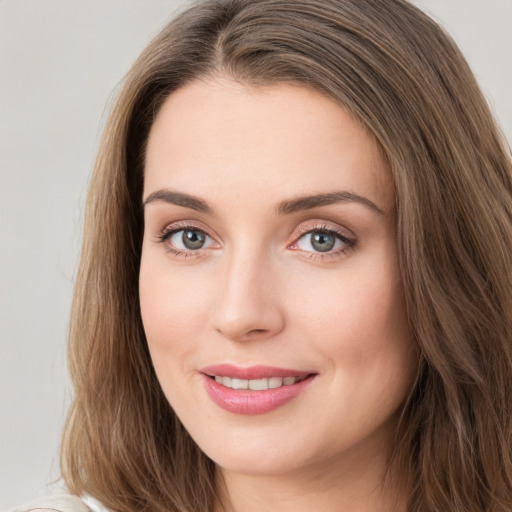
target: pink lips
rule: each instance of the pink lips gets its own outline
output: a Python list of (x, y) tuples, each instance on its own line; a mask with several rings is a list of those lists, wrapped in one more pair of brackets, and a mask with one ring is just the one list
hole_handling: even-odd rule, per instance
[[(247, 368), (239, 368), (232, 365), (223, 364), (205, 367), (199, 370), (203, 377), (207, 393), (214, 403), (226, 411), (239, 414), (254, 415), (269, 412), (287, 403), (302, 393), (314, 378), (315, 373), (259, 365)], [(233, 389), (216, 382), (212, 376), (221, 376), (247, 380), (278, 377), (293, 377), (300, 378), (300, 381), (290, 385), (284, 385), (277, 388), (258, 391)]]

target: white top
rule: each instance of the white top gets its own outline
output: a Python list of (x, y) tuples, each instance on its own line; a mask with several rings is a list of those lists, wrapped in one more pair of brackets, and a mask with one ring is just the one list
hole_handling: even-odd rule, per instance
[(86, 495), (81, 498), (71, 495), (62, 494), (39, 498), (33, 501), (13, 509), (7, 512), (110, 512), (99, 502), (90, 496)]

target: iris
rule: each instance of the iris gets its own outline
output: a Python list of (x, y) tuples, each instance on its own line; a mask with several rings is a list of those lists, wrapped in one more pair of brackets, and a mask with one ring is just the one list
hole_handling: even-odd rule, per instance
[(313, 248), (319, 252), (326, 252), (331, 250), (334, 246), (337, 238), (333, 234), (325, 232), (312, 232), (311, 235), (311, 244)]
[(187, 249), (196, 250), (202, 248), (204, 244), (206, 239), (206, 235), (200, 231), (194, 230), (183, 230), (182, 240), (183, 244)]

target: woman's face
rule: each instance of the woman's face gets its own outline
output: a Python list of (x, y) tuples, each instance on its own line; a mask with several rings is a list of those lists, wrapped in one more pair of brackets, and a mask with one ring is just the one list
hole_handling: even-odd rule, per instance
[(199, 447), (225, 471), (258, 474), (280, 474), (331, 467), (355, 468), (359, 464), (381, 464), (388, 453), (399, 411), (411, 387), (416, 369), (416, 355), (407, 322), (395, 240), (394, 190), (387, 162), (373, 138), (339, 104), (315, 91), (292, 84), (253, 88), (227, 80), (194, 81), (168, 97), (151, 128), (147, 149), (144, 190), (145, 227), (140, 274), (140, 296), (142, 317), (154, 368), (167, 399)]

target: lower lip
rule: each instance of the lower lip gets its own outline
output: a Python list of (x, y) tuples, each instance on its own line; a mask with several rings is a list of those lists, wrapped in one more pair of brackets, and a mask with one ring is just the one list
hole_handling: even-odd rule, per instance
[(309, 376), (305, 379), (292, 385), (284, 385), (278, 388), (263, 390), (264, 391), (238, 390), (226, 387), (218, 383), (213, 379), (203, 374), (207, 393), (214, 403), (223, 409), (230, 412), (237, 414), (253, 415), (266, 413), (274, 410), (286, 404), (301, 394), (314, 378), (314, 375)]

